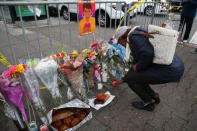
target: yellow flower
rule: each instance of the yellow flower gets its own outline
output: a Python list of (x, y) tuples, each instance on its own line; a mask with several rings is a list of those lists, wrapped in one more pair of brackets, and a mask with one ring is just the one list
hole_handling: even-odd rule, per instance
[(12, 77), (14, 77), (14, 79), (17, 75), (17, 73), (22, 74), (26, 71), (25, 70), (22, 64), (20, 64), (16, 66), (14, 72), (13, 70)]
[(80, 54), (76, 51), (74, 51), (71, 53), (72, 57), (75, 57), (79, 55)]
[(88, 53), (88, 49), (86, 49), (82, 50), (83, 55), (84, 54), (87, 54)]

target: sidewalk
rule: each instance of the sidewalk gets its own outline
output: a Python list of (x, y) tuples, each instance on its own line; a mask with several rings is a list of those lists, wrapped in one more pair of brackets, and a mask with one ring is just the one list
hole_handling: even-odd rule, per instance
[(178, 48), (177, 52), (182, 58), (185, 64), (185, 72), (183, 77), (180, 83), (172, 83), (154, 86), (153, 87), (156, 91), (160, 93), (161, 100), (160, 104), (156, 106), (156, 110), (153, 112), (140, 111), (135, 109), (131, 106), (131, 102), (139, 99), (128, 87), (126, 84), (119, 86), (111, 92), (117, 96), (113, 102), (107, 107), (98, 111), (94, 111), (94, 118), (89, 122), (79, 129), (79, 131), (86, 131), (84, 130), (97, 131), (194, 131), (197, 127), (196, 123), (197, 117), (197, 99), (195, 98), (197, 89), (196, 88), (197, 84), (196, 79), (197, 74), (196, 70), (197, 62), (196, 55), (189, 54), (189, 48)]
[[(180, 83), (173, 83), (158, 85), (153, 87), (160, 95), (161, 99), (161, 103), (156, 106), (155, 112), (149, 112), (137, 110), (131, 106), (131, 102), (139, 99), (129, 88), (126, 84), (121, 85), (109, 91), (116, 96), (113, 102), (106, 107), (97, 111), (92, 108), (93, 114), (93, 118), (77, 130), (80, 131), (194, 131), (197, 127), (196, 120), (197, 122), (197, 98), (194, 97), (197, 96), (197, 56), (196, 54), (190, 54), (190, 48), (182, 47), (177, 46), (177, 54), (181, 57), (185, 64), (185, 70), (184, 75)], [(22, 34), (15, 35), (10, 33), (16, 52), (17, 58), (23, 58), (26, 53), (23, 39)], [(0, 52), (7, 56), (9, 61), (11, 61), (10, 52), (7, 37), (4, 30), (0, 27)], [(28, 44), (31, 49), (30, 53), (32, 57), (39, 57), (39, 51), (36, 39), (36, 32), (30, 32), (26, 37), (28, 41)], [(1, 131), (15, 131), (15, 127), (4, 119), (6, 117), (0, 116), (1, 117), (0, 121), (1, 125), (0, 124)], [(49, 38), (47, 36), (41, 35), (41, 41), (43, 53), (46, 55), (50, 54)], [(194, 32), (197, 26), (197, 20), (195, 20), (192, 31), (191, 36)], [(57, 41), (53, 40), (53, 47), (58, 50), (57, 44), (56, 46)], [(0, 63), (0, 73), (6, 68)]]

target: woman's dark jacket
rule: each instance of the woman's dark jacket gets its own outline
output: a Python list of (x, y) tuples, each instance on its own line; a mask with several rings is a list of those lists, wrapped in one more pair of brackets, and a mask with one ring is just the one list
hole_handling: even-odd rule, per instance
[[(137, 72), (142, 72), (162, 82), (178, 82), (182, 76), (184, 71), (184, 65), (180, 57), (175, 54), (172, 63), (169, 65), (165, 65), (155, 64), (153, 63), (154, 53), (154, 49), (149, 41), (150, 40), (146, 37), (138, 35), (139, 33), (146, 32), (146, 30), (142, 28), (138, 27), (128, 36), (131, 44), (130, 47), (134, 61), (133, 59), (133, 64), (136, 64)], [(122, 79), (126, 79), (126, 77)]]

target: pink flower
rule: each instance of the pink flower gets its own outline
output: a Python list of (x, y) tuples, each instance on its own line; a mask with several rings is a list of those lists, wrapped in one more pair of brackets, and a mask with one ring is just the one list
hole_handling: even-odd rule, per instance
[(16, 65), (12, 65), (14, 66), (11, 66), (11, 68), (7, 70), (3, 73), (3, 77), (6, 78), (8, 78), (14, 71), (16, 67)]
[(101, 53), (101, 56), (104, 56), (103, 50)]

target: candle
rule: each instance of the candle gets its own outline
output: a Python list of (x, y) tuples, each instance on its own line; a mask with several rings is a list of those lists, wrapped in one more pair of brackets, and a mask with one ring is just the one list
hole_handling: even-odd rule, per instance
[(48, 129), (49, 128), (45, 125), (41, 125), (40, 127), (40, 131), (47, 131)]
[(35, 122), (31, 122), (29, 125), (30, 131), (38, 131), (37, 124)]
[(103, 87), (103, 84), (102, 83), (98, 83), (98, 88), (100, 91)]

